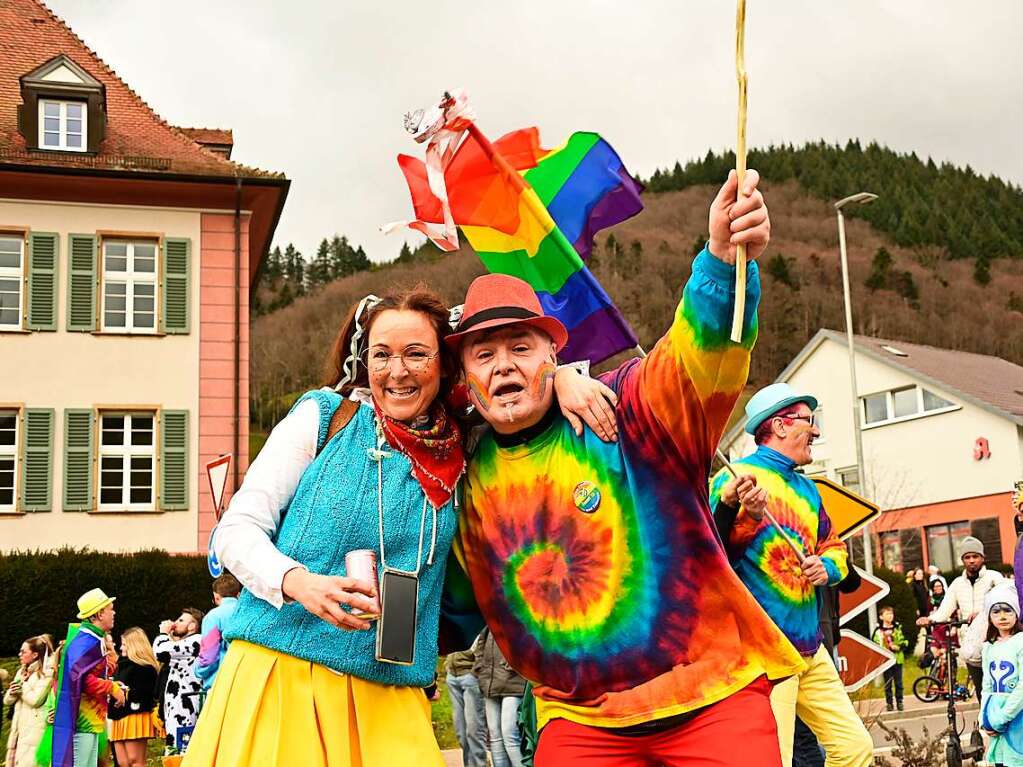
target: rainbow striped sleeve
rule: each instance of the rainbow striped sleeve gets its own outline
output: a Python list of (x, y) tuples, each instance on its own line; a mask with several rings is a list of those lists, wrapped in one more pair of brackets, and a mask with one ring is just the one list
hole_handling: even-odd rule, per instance
[[(760, 297), (759, 271), (755, 263), (749, 263), (743, 334), (741, 344), (729, 340), (735, 288), (735, 268), (718, 259), (705, 247), (693, 262), (692, 275), (686, 284), (671, 327), (641, 363), (638, 378), (638, 399), (645, 403), (679, 449), (706, 471), (735, 403), (747, 379), (751, 349), (757, 336), (757, 309)], [(621, 392), (627, 399), (630, 386), (626, 385)]]

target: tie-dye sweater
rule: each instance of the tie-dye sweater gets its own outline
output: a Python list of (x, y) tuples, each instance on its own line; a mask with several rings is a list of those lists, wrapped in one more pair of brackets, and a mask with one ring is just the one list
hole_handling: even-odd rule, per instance
[[(741, 510), (726, 545), (740, 578), (760, 604), (803, 656), (816, 652), (822, 641), (814, 586), (802, 575), (796, 556), (766, 517), (758, 522)], [(759, 486), (767, 489), (769, 510), (794, 541), (803, 548), (804, 555), (815, 554), (820, 557), (828, 574), (828, 585), (835, 585), (848, 574), (848, 556), (844, 543), (836, 537), (814, 481), (795, 471), (795, 462), (771, 448), (760, 446), (755, 453), (733, 464), (740, 474), (749, 473), (755, 476)], [(716, 475), (711, 484), (711, 505), (716, 506), (721, 490), (732, 477), (725, 469)]]
[(559, 717), (594, 726), (622, 727), (688, 712), (722, 700), (763, 675), (776, 680), (801, 670), (804, 662), (740, 582), (718, 541), (707, 494), (711, 457), (747, 375), (750, 351), (755, 339), (759, 281), (756, 265), (750, 267), (743, 342), (729, 341), (735, 270), (704, 251), (697, 257), (670, 329), (645, 359), (629, 361), (603, 378), (618, 394), (619, 442), (607, 445), (586, 429), (580, 437), (553, 408), (540, 425), (510, 438), (490, 433), (482, 440), (468, 469), (460, 545), (478, 604), (509, 664), (536, 685), (538, 726)]

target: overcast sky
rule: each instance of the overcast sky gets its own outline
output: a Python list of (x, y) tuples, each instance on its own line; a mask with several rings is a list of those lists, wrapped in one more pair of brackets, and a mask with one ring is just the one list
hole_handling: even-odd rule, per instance
[[(482, 129), (492, 137), (527, 125), (539, 126), (545, 146), (556, 146), (573, 130), (596, 130), (609, 140), (632, 171), (646, 177), (656, 168), (734, 145), (736, 90), (734, 75), (734, 4), (728, 0), (503, 0), (371, 1), (331, 0), (49, 0), (49, 5), (164, 118), (175, 125), (233, 128), (237, 161), (286, 173), (293, 185), (274, 242), (293, 242), (309, 257), (323, 235), (345, 234), (378, 261), (395, 257), (406, 235), (380, 235), (379, 224), (410, 217), (409, 198), (394, 158), (400, 152), (422, 153), (402, 130), (402, 113), (434, 102), (445, 88), (464, 87), (469, 93)], [(950, 0), (748, 0), (747, 69), (750, 75), (749, 145), (858, 137), (1023, 182), (1023, 155), (1019, 140), (1023, 126), (1023, 2), (1008, 0), (969, 3)]]

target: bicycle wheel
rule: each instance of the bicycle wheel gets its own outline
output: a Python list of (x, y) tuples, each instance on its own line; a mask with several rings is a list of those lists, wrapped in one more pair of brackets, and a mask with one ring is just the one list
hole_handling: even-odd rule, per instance
[(922, 676), (915, 681), (913, 687), (913, 693), (921, 702), (928, 703), (937, 701), (944, 691), (941, 681), (931, 676)]

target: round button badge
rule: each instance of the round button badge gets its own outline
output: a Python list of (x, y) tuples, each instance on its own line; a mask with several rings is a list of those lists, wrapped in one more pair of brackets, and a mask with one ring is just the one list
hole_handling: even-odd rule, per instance
[(601, 501), (601, 495), (600, 491), (594, 483), (587, 481), (582, 481), (575, 486), (573, 493), (573, 500), (578, 509), (586, 513), (594, 513), (598, 508)]

